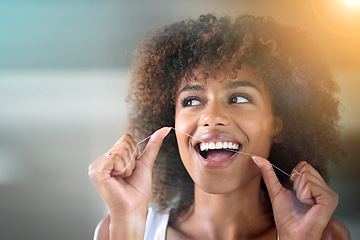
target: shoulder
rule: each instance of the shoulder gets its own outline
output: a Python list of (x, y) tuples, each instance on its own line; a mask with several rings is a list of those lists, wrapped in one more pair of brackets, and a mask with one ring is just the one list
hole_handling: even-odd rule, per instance
[[(149, 208), (146, 224), (145, 235), (145, 239), (165, 239), (165, 235), (168, 222), (169, 218), (169, 211), (167, 210), (163, 212), (158, 212), (151, 208)], [(110, 239), (110, 230), (109, 232), (110, 224), (110, 215), (108, 215), (98, 223), (94, 233), (94, 240), (106, 240)]]
[(322, 239), (333, 239), (346, 240), (350, 239), (350, 235), (349, 231), (343, 222), (342, 223), (339, 219), (333, 218), (331, 218), (323, 233)]
[(105, 240), (110, 239), (109, 231), (110, 223), (110, 215), (109, 215), (103, 219), (99, 222), (95, 230), (94, 235), (94, 240)]

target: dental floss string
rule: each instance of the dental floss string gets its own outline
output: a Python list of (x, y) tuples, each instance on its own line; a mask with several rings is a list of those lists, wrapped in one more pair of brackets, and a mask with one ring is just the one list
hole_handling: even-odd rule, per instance
[[(134, 151), (129, 162), (124, 168), (121, 172), (124, 172), (130, 165), (134, 158), (135, 153), (139, 145), (148, 139), (153, 135), (151, 134), (142, 140), (137, 143), (135, 147)], [(184, 132), (173, 127), (170, 127), (170, 129), (181, 133), (195, 139), (199, 141), (203, 142), (205, 142), (195, 137)], [(223, 149), (226, 150), (231, 151), (237, 153), (244, 154), (242, 155), (247, 155), (251, 157), (254, 156), (254, 155), (247, 153), (230, 149)], [(289, 177), (290, 175), (278, 167), (271, 163), (270, 163), (272, 166), (284, 174)], [(301, 174), (294, 169), (293, 170), (296, 174), (301, 175)]]
[(121, 172), (124, 172), (130, 165), (134, 158), (135, 153), (139, 145), (148, 139), (152, 136), (152, 134), (150, 135), (137, 143), (135, 147), (134, 151), (129, 162), (124, 168)]

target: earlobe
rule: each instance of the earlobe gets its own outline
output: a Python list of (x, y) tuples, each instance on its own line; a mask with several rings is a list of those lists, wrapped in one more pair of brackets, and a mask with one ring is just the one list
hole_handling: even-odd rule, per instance
[(274, 115), (273, 120), (273, 125), (274, 129), (273, 134), (274, 132), (273, 142), (275, 143), (279, 143), (283, 142), (283, 137), (282, 133), (283, 127), (283, 122), (279, 117), (275, 117)]

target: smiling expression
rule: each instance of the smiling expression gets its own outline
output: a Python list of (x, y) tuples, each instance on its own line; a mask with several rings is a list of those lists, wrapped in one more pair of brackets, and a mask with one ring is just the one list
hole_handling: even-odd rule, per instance
[[(273, 119), (271, 99), (269, 94), (261, 80), (256, 77), (255, 69), (243, 63), (242, 69), (237, 69), (237, 77), (234, 79), (229, 76), (220, 76), (215, 79), (210, 77), (205, 80), (200, 77), (192, 82), (183, 80), (179, 87), (176, 98), (175, 128), (197, 138), (192, 138), (182, 134), (176, 134), (181, 158), (183, 163), (196, 185), (208, 192), (218, 192), (232, 191), (244, 186), (256, 177), (260, 178), (259, 171), (248, 155), (234, 154), (236, 150), (268, 158), (273, 141), (273, 137), (266, 129), (265, 123), (269, 123), (269, 119)], [(225, 72), (234, 72), (232, 66), (228, 65)]]

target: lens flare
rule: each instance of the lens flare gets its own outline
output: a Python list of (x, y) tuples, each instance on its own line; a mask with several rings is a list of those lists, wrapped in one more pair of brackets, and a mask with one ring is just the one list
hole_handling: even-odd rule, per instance
[(360, 4), (360, 0), (343, 0), (346, 5), (350, 7), (352, 7), (359, 6)]
[(359, 26), (360, 28), (360, 16), (359, 12), (360, 6), (360, 0), (337, 0), (331, 1), (315, 0), (311, 0), (312, 8), (316, 17), (318, 18), (319, 22), (323, 24), (326, 28), (340, 36), (345, 37), (351, 39), (359, 39), (360, 37)]

